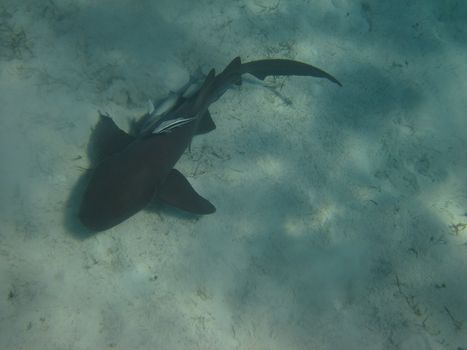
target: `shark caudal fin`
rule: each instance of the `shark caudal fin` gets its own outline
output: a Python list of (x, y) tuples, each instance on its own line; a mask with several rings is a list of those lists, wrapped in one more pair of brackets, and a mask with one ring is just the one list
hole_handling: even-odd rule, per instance
[(337, 79), (328, 73), (316, 67), (302, 62), (285, 59), (263, 59), (265, 60), (260, 60), (248, 62), (241, 65), (241, 73), (243, 74), (248, 73), (263, 81), (268, 76), (278, 76), (282, 75), (287, 76), (309, 76), (321, 78), (325, 78), (335, 83), (340, 86), (343, 86)]

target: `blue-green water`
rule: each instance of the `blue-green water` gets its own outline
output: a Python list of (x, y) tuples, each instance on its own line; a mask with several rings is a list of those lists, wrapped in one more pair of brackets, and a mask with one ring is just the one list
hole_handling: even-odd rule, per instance
[[(304, 1), (256, 0), (220, 1), (31, 1), (0, 1), (0, 349), (462, 349), (467, 349), (466, 323), (467, 213), (466, 100), (467, 4), (462, 1)], [(267, 78), (267, 86), (245, 83), (231, 90), (209, 108), (217, 129), (196, 138), (176, 166), (200, 194), (216, 205), (217, 213), (199, 217), (183, 214), (164, 205), (153, 205), (109, 230), (84, 238), (76, 214), (79, 201), (76, 186), (89, 166), (88, 140), (101, 112), (110, 114), (122, 130), (129, 130), (132, 120), (147, 112), (147, 100), (160, 100), (180, 88), (199, 67), (205, 72), (214, 67), (219, 73), (236, 55), (247, 61), (266, 58), (288, 58), (313, 64), (336, 76), (343, 84), (342, 89), (326, 80), (306, 77)]]

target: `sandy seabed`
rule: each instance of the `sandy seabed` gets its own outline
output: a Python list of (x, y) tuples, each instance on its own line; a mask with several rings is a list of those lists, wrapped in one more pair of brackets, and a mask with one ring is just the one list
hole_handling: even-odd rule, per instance
[[(0, 349), (367, 349), (375, 350), (467, 349), (467, 116), (467, 4), (462, 1), (323, 1), (239, 0), (235, 1), (63, 0), (1, 0), (0, 5)], [(269, 57), (306, 61), (334, 74), (343, 84), (342, 89), (325, 80), (297, 77), (269, 79), (276, 92), (249, 83), (229, 92), (210, 109), (218, 129), (195, 139), (191, 150), (176, 164), (198, 191), (216, 205), (217, 213), (203, 217), (188, 216), (162, 206), (143, 211), (111, 230), (86, 238), (79, 236), (74, 188), (90, 162), (85, 148), (100, 111), (110, 113), (120, 127), (127, 130), (131, 119), (145, 113), (147, 99), (159, 99), (183, 84), (198, 67), (221, 69), (238, 54), (245, 61)]]

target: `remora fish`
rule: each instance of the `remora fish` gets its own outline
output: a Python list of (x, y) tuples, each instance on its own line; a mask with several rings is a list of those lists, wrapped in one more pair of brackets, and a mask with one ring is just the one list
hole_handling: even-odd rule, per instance
[(154, 198), (185, 211), (200, 215), (215, 213), (215, 207), (207, 200), (197, 194), (188, 181), (174, 166), (191, 143), (192, 138), (196, 135), (212, 131), (215, 127), (208, 110), (209, 105), (219, 99), (226, 90), (234, 84), (241, 85), (241, 74), (249, 73), (261, 80), (270, 75), (302, 75), (326, 78), (341, 85), (334, 77), (315, 67), (297, 61), (272, 59), (255, 61), (242, 64), (238, 56), (219, 75), (215, 76), (215, 71), (211, 70), (196, 93), (181, 94), (171, 108), (154, 120), (150, 114), (145, 118), (136, 137), (131, 135), (118, 128), (109, 116), (101, 115), (96, 127), (102, 137), (97, 143), (101, 160), (92, 172), (83, 196), (78, 215), (82, 223), (88, 228), (94, 231), (106, 230), (122, 222), (147, 206), (150, 201)]

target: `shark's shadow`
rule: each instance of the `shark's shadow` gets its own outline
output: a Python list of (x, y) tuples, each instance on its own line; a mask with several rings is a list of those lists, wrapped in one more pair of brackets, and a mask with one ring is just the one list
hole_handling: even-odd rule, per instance
[(90, 168), (86, 169), (74, 185), (66, 203), (64, 220), (66, 229), (75, 237), (79, 239), (84, 239), (92, 236), (95, 232), (85, 227), (80, 221), (78, 217), (79, 205), (81, 203), (84, 192), (89, 182), (93, 168), (97, 163), (98, 159), (95, 150), (95, 146), (99, 141), (106, 129), (101, 127), (99, 122), (92, 130), (86, 150), (86, 154), (90, 162)]
[(94, 234), (92, 231), (88, 229), (79, 221), (78, 216), (79, 204), (81, 200), (84, 190), (89, 180), (90, 174), (90, 170), (88, 170), (83, 174), (82, 174), (74, 186), (66, 202), (64, 216), (64, 222), (67, 232), (71, 233), (75, 238), (82, 239), (86, 238)]

